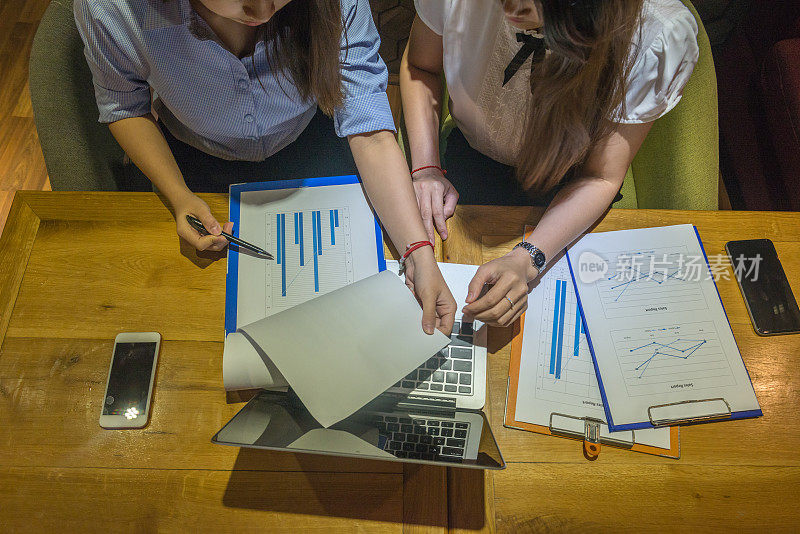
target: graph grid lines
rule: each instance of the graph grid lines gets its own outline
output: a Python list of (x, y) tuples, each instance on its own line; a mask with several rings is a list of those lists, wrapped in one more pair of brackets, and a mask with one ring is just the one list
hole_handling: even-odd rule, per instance
[(702, 322), (612, 331), (611, 334), (624, 382), (630, 396), (646, 395), (656, 391), (672, 391), (687, 387), (697, 390), (735, 384), (733, 372), (721, 346), (714, 322)]
[[(289, 307), (353, 282), (353, 271), (348, 212), (346, 208), (335, 207), (323, 210), (302, 210), (267, 214), (267, 234), (273, 241), (276, 260), (267, 270), (267, 307)], [(312, 241), (308, 247), (308, 238)]]
[(686, 247), (678, 246), (635, 251), (621, 251), (604, 254), (603, 258), (608, 264), (608, 274), (595, 284), (606, 318), (639, 317), (645, 309), (657, 303), (658, 307), (666, 311), (677, 312), (707, 309), (705, 297), (700, 289), (700, 280), (698, 276), (705, 264), (700, 265), (690, 261)]
[(601, 403), (593, 364), (584, 331), (582, 317), (575, 293), (573, 284), (567, 272), (553, 272), (542, 289), (546, 292), (543, 303), (544, 307), (539, 336), (540, 344), (536, 395), (543, 400), (562, 402), (577, 406), (586, 406), (587, 402), (600, 407)]
[[(641, 378), (654, 358), (660, 355), (662, 356), (682, 359), (686, 360), (696, 351), (706, 343), (706, 339), (699, 340), (697, 339), (692, 340), (678, 338), (666, 344), (655, 342), (651, 342), (636, 348), (630, 349), (630, 352), (642, 351), (643, 349), (652, 350), (652, 354), (634, 369), (641, 370), (639, 377)], [(682, 346), (686, 348), (679, 348)]]

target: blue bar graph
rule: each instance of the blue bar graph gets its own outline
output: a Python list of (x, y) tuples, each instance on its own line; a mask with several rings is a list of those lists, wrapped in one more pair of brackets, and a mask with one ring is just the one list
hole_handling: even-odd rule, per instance
[(319, 245), (319, 235), (321, 232), (318, 223), (317, 214), (320, 212), (312, 212), (312, 225), (313, 247), (314, 280), (314, 291), (319, 293), (318, 257), (321, 253)]
[(317, 239), (316, 247), (317, 255), (322, 255), (322, 249), (323, 251), (322, 242), (322, 233), (321, 212), (319, 211), (312, 212), (316, 222), (317, 233), (316, 231), (316, 241)]
[(556, 380), (561, 378), (562, 357), (563, 341), (566, 297), (566, 281), (561, 281), (561, 288), (559, 312), (558, 337), (557, 346), (557, 352), (555, 374)]
[(318, 209), (298, 209), (271, 213), (267, 216), (268, 232), (272, 242), (269, 246), (277, 261), (269, 262), (266, 279), (268, 288), (267, 305), (282, 308), (295, 305), (353, 282), (348, 208), (327, 207)]
[(281, 215), (276, 213), (276, 234), (277, 260), (276, 260), (279, 265), (282, 263), (281, 246)]
[(282, 296), (286, 296), (286, 266), (285, 243), (285, 214), (280, 214), (279, 217), (280, 217), (279, 230), (280, 234), (279, 238), (280, 240), (281, 260), (281, 266), (282, 292)]
[(579, 352), (580, 336), (582, 328), (582, 322), (581, 318), (580, 307), (576, 304), (575, 322), (574, 335), (574, 344), (573, 357), (579, 357)]
[(335, 232), (334, 234), (335, 229), (334, 210), (329, 210), (330, 218), (330, 227), (331, 245), (334, 246), (335, 244)]
[(549, 374), (556, 374), (556, 369), (557, 345), (558, 339), (558, 323), (561, 294), (561, 281), (556, 279), (556, 293), (554, 301), (554, 310), (552, 334), (551, 342)]
[(297, 216), (297, 223), (299, 226), (299, 243), (300, 265), (301, 267), (304, 266), (304, 247), (303, 224), (303, 214), (304, 213), (300, 212), (296, 214)]

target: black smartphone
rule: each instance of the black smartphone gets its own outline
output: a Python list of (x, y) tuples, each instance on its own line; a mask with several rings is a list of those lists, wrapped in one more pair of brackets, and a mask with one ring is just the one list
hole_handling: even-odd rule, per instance
[(751, 240), (731, 241), (726, 244), (726, 251), (730, 259), (737, 280), (756, 333), (760, 335), (772, 335), (796, 333), (800, 332), (800, 310), (794, 296), (773, 244), (769, 239), (755, 239)]

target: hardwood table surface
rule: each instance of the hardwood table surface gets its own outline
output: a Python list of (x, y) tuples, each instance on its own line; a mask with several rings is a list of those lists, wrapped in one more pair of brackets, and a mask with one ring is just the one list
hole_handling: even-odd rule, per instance
[[(731, 271), (717, 285), (764, 413), (762, 418), (683, 427), (679, 461), (605, 447), (596, 462), (584, 459), (579, 442), (504, 428), (502, 424), (512, 329), (491, 329), (486, 411), (508, 468), (492, 472), (242, 449), (210, 444), (210, 438), (242, 405), (224, 394), (221, 373), (226, 262), (224, 255), (198, 253), (177, 239), (171, 213), (155, 194), (145, 193), (18, 192), (0, 242), (0, 531), (308, 531), (588, 531), (800, 531), (800, 410), (800, 336), (756, 336)], [(594, 229), (601, 231), (683, 223), (695, 223), (709, 257), (722, 255), (728, 239), (772, 238), (796, 296), (800, 294), (800, 213), (611, 210)], [(123, 331), (159, 331), (163, 338), (149, 425), (141, 430), (107, 431), (97, 426), (114, 336)], [(478, 264), (507, 252), (520, 238), (524, 225), (537, 222), (541, 209), (460, 206), (449, 224), (451, 238), (436, 247), (443, 261)], [(203, 195), (217, 217), (225, 220), (228, 195)]]

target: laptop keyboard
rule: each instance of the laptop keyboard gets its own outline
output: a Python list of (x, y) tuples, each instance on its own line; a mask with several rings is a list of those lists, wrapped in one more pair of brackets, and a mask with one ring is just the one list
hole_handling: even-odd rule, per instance
[(385, 438), (383, 449), (396, 457), (403, 458), (427, 460), (463, 460), (470, 427), (469, 423), (435, 419), (408, 418), (384, 415), (376, 415), (374, 421), (380, 432)]
[(463, 395), (472, 395), (474, 390), (474, 368), (473, 323), (456, 321), (454, 325), (450, 344), (394, 385), (394, 388), (399, 388), (407, 392), (415, 390), (424, 392), (445, 393)]

